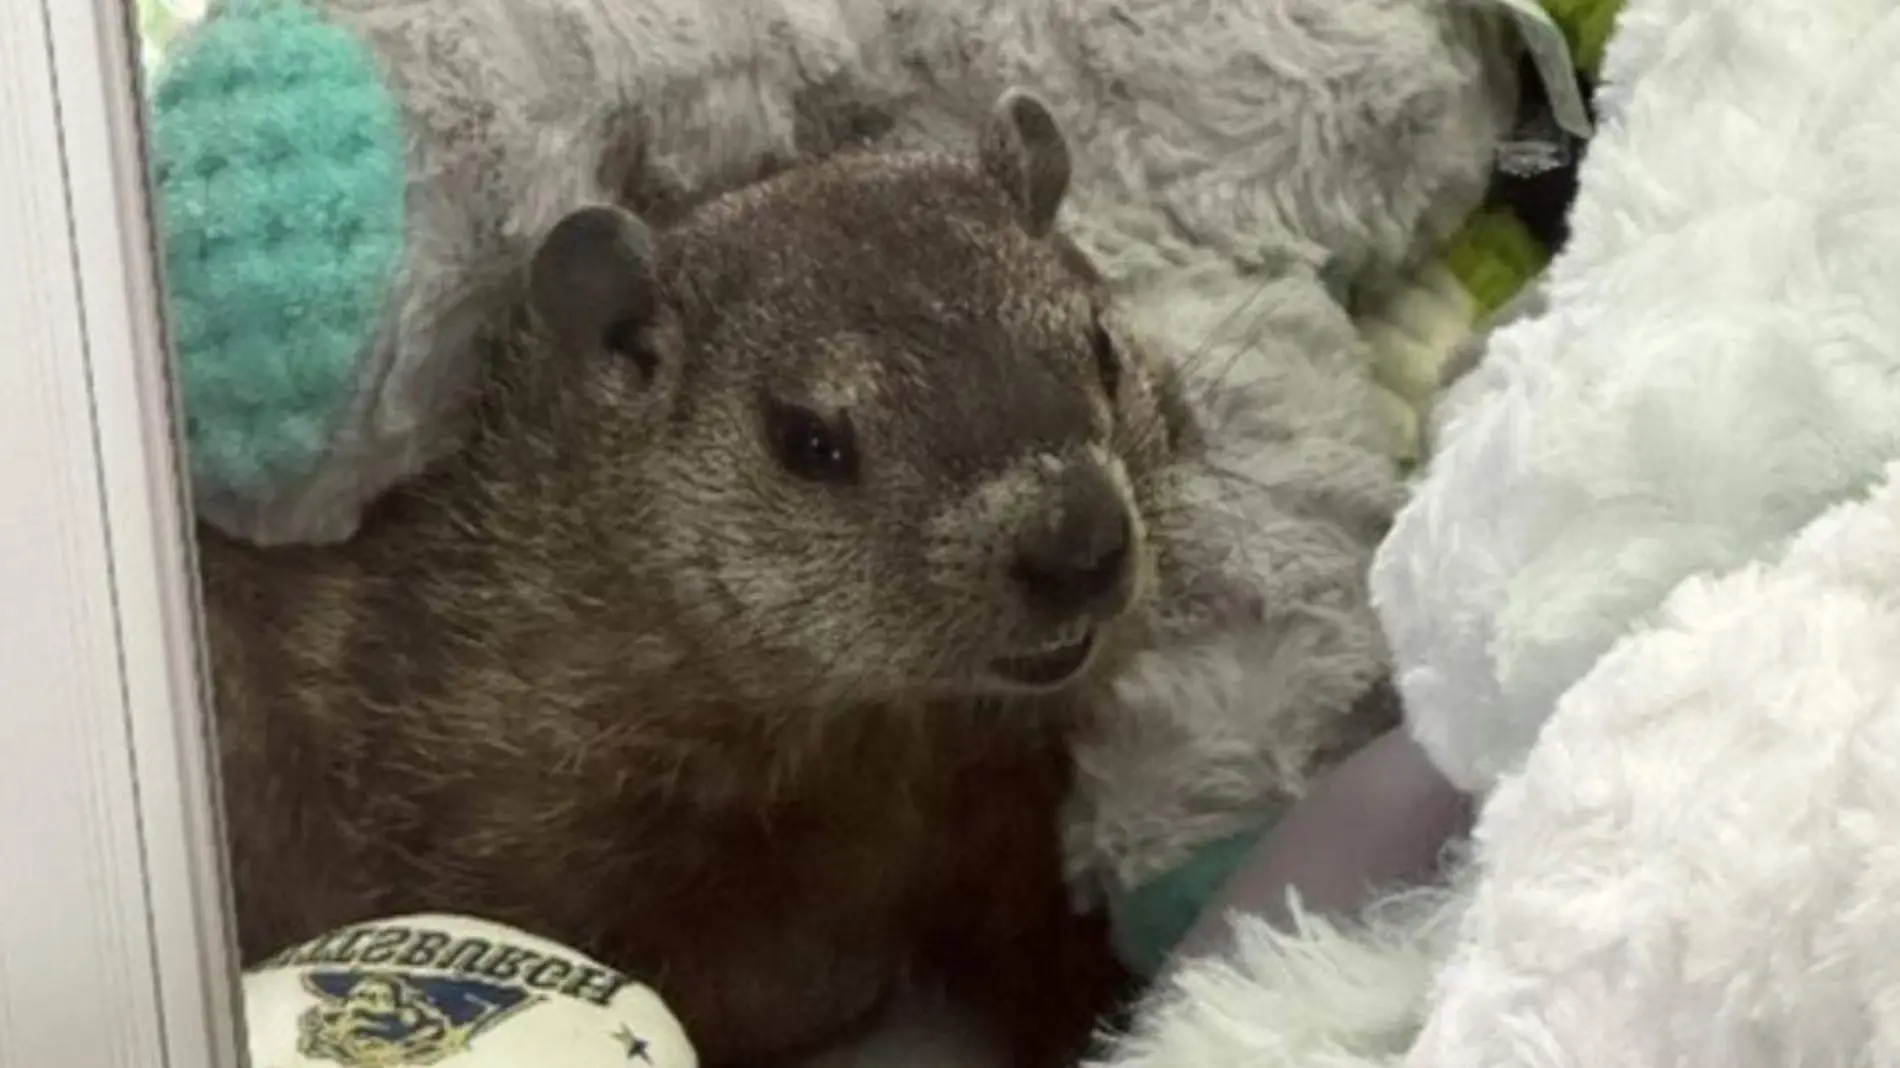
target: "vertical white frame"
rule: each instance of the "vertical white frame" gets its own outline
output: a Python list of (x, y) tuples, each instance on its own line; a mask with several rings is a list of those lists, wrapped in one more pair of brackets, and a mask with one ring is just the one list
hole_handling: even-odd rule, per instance
[(136, 54), (128, 0), (0, 0), (0, 503), (0, 845), (0, 1068), (239, 1068), (237, 1006), (222, 836), (201, 671), (188, 519), (178, 472), (144, 172)]

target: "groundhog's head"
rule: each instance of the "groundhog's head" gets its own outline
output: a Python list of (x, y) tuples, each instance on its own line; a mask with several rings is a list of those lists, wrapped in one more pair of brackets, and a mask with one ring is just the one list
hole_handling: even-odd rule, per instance
[(715, 201), (658, 232), (619, 208), (591, 208), (570, 215), (550, 231), (534, 260), (531, 291), (536, 320), (564, 373), (582, 376), (585, 389), (564, 389), (552, 432), (580, 438), (591, 502), (611, 515), (601, 552), (637, 556), (643, 581), (658, 585), (686, 647), (707, 664), (722, 665), (735, 694), (843, 701), (1057, 689), (1083, 676), (1134, 619), (1156, 571), (1150, 528), (1166, 508), (1163, 476), (1179, 412), (1107, 303), (1100, 278), (1051, 232), (1070, 177), (1067, 147), (1048, 111), (1032, 97), (1013, 93), (1001, 100), (977, 157), (860, 154), (801, 168)]

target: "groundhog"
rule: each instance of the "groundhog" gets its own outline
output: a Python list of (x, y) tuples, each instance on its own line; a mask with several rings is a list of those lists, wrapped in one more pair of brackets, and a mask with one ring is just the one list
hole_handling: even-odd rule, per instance
[(260, 549), (200, 532), (242, 954), (249, 963), (341, 925), (425, 909), (480, 915), (563, 941), (656, 987), (712, 1067), (774, 1064), (847, 1037), (905, 983), (935, 983), (992, 1023), (1019, 1068), (1069, 1062), (1123, 988), (1099, 917), (1077, 915), (1061, 874), (1057, 815), (1069, 785), (1069, 744), (1122, 651), (1139, 647), (1169, 502), (1169, 458), (1190, 430), (1178, 394), (1118, 325), (1100, 279), (1051, 230), (1070, 175), (1064, 139), (1040, 102), (1016, 92), (1003, 97), (979, 151), (964, 155), (854, 152), (793, 169), (652, 226), (620, 206), (586, 207), (552, 227), (522, 275), (520, 305), (488, 339), (467, 448), (381, 502), (353, 541), (327, 547)]

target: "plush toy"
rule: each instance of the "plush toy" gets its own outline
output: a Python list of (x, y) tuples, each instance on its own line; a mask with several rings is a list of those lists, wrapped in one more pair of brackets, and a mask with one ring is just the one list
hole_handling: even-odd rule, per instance
[(452, 915), (415, 915), (354, 925), (286, 950), (248, 972), (242, 982), (249, 1062), (255, 1068), (405, 1068), (451, 1061), (460, 1068), (506, 1068), (530, 1064), (553, 1064), (568, 1068), (696, 1068), (698, 1060), (679, 1023), (651, 989), (563, 946), (499, 924)]
[(1211, 15), (1171, 0), (1129, 0), (1110, 6), (1066, 0), (730, 0), (222, 0), (165, 55), (152, 96), (155, 178), (198, 515), (235, 536), (265, 544), (347, 539), (378, 494), (459, 444), (471, 338), (501, 306), (541, 231), (579, 204), (614, 199), (655, 215), (801, 159), (860, 143), (953, 148), (971, 136), (1003, 86), (1029, 87), (1050, 103), (1071, 142), (1075, 177), (1060, 225), (1101, 269), (1158, 355), (1178, 364), (1209, 444), (1187, 478), (1203, 531), (1194, 565), (1206, 580), (1165, 608), (1157, 646), (1126, 674), (1100, 735), (1084, 744), (1068, 839), (1079, 892), (1109, 899), (1130, 962), (1151, 967), (1186, 927), (1217, 881), (1313, 772), (1393, 722), (1374, 694), (1388, 659), (1363, 576), (1399, 499), (1398, 444), (1372, 378), (1374, 359), (1339, 297), (1417, 261), (1457, 231), (1480, 203), (1517, 91), (1498, 15), (1439, 0), (1272, 0)]
[(1398, 279), (1374, 286), (1361, 300), (1357, 323), (1375, 352), (1377, 381), (1401, 403), (1394, 406), (1408, 466), (1421, 458), (1425, 447), (1420, 418), (1451, 375), (1448, 362), (1540, 273), (1568, 236), (1567, 213), (1576, 191), (1577, 169), (1591, 130), (1582, 111), (1595, 84), (1603, 50), (1623, 1), (1615, 0), (1487, 0), (1510, 13), (1526, 45), (1516, 127), (1502, 145), (1485, 205), (1429, 259)]

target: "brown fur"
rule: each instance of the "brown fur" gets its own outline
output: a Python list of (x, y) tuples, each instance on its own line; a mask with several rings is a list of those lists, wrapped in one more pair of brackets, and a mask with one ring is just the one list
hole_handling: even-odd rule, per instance
[[(1168, 428), (1156, 380), (1130, 350), (1112, 394), (1092, 348), (1100, 285), (1043, 235), (1067, 174), (1046, 115), (1014, 98), (979, 160), (861, 155), (799, 169), (700, 208), (656, 235), (621, 217), (618, 243), (550, 237), (525, 311), (493, 340), (469, 448), (378, 506), (358, 538), (341, 547), (263, 550), (200, 534), (243, 949), (248, 961), (347, 923), (427, 909), (481, 915), (555, 938), (657, 985), (711, 1066), (770, 1064), (848, 1033), (907, 978), (943, 982), (995, 1022), (1024, 1068), (1072, 1058), (1120, 983), (1098, 919), (1073, 915), (1060, 873), (1056, 814), (1068, 788), (1068, 740), (1087, 712), (1090, 680), (1050, 693), (1013, 693), (985, 676), (994, 659), (1044, 641), (1066, 621), (1029, 605), (1009, 576), (1025, 539), (1109, 485), (1135, 523), (1125, 594), (1139, 598), (1158, 551), (1141, 531), (1164, 507)], [(780, 400), (852, 419), (864, 469), (852, 486), (798, 480), (777, 465), (760, 412)], [(1137, 624), (1103, 608), (1111, 652)]]

